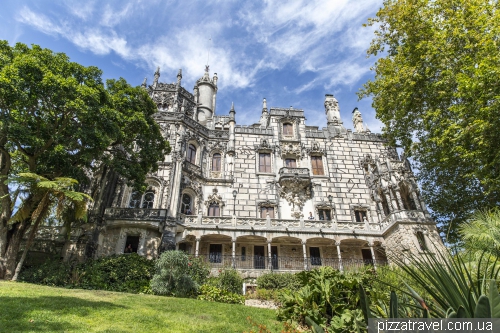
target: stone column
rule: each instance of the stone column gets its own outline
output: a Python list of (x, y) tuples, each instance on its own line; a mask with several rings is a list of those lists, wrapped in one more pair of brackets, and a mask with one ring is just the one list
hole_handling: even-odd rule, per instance
[(411, 193), (412, 197), (416, 207), (418, 210), (419, 208), (423, 211), (425, 211), (425, 205), (424, 207), (423, 202), (420, 201), (416, 192), (414, 191), (412, 192)]
[(373, 265), (375, 270), (377, 269), (376, 264), (376, 260), (374, 251), (373, 246), (374, 248), (374, 243), (372, 242), (368, 242), (368, 246), (370, 247), (371, 255), (372, 255)]
[(140, 236), (140, 240), (137, 253), (142, 256), (144, 256), (147, 254), (145, 250), (146, 246), (146, 238), (147, 232), (143, 231)]
[(308, 267), (307, 254), (306, 241), (302, 241), (303, 252), (304, 264), (304, 270), (307, 270)]
[(268, 261), (269, 259), (268, 267), (271, 271), (272, 269), (272, 260), (271, 245), (272, 241), (271, 240), (267, 240), (268, 252)]
[(389, 191), (388, 189), (391, 205), (393, 209), (393, 212), (397, 210), (398, 210), (398, 206), (396, 198), (394, 196), (393, 191), (389, 189)]
[(394, 212), (395, 208), (394, 209), (392, 201), (391, 199), (390, 192), (388, 189), (384, 189), (382, 194), (385, 198), (387, 204), (389, 208), (389, 213), (390, 213)]
[(400, 191), (401, 190), (397, 189), (395, 191), (396, 195), (396, 198), (400, 208), (402, 211), (404, 208), (404, 207)]
[(340, 242), (336, 241), (335, 244), (337, 248), (338, 257), (339, 263), (339, 270), (342, 271), (343, 271), (343, 267), (341, 254), (340, 249)]
[(236, 264), (236, 238), (232, 238), (232, 267), (235, 268)]
[(199, 255), (199, 246), (201, 238), (196, 238), (195, 249), (195, 257), (198, 257)]

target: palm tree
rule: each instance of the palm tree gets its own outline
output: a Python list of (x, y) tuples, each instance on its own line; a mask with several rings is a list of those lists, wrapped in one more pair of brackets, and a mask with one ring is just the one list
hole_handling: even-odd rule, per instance
[(490, 253), (500, 258), (500, 208), (496, 208), (489, 211), (483, 211), (476, 213), (472, 219), (460, 227), (459, 231), (465, 242), (465, 247), (469, 250), (481, 253), (484, 252)]
[[(17, 211), (12, 217), (10, 222), (17, 222), (29, 219), (33, 222), (31, 228), (23, 253), (14, 273), (12, 280), (16, 281), (29, 249), (35, 237), (37, 229), (41, 222), (45, 220), (55, 208), (56, 217), (61, 218), (64, 212), (70, 211), (74, 212), (73, 219), (80, 220), (86, 216), (87, 208), (87, 203), (93, 199), (86, 194), (72, 190), (79, 183), (71, 178), (57, 178), (50, 180), (42, 176), (32, 173), (21, 173), (10, 181), (18, 184), (26, 192), (34, 198), (31, 202), (39, 203), (34, 207), (23, 201)], [(65, 223), (71, 223), (71, 221), (66, 220)]]

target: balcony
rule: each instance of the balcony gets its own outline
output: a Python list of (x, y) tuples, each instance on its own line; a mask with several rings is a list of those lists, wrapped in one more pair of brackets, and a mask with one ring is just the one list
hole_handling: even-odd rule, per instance
[(212, 268), (217, 268), (230, 267), (241, 270), (261, 270), (284, 271), (297, 271), (308, 270), (316, 268), (328, 266), (338, 270), (357, 270), (367, 266), (380, 266), (388, 264), (386, 260), (360, 259), (346, 259), (315, 257), (287, 257), (275, 256), (271, 257), (265, 256), (247, 256), (237, 255), (233, 257), (232, 255), (224, 255), (220, 253), (211, 253), (207, 255), (200, 255), (201, 260), (205, 262)]
[(166, 217), (166, 209), (154, 209), (120, 208), (107, 208), (104, 215), (107, 219), (128, 220), (144, 221), (159, 222), (164, 221)]

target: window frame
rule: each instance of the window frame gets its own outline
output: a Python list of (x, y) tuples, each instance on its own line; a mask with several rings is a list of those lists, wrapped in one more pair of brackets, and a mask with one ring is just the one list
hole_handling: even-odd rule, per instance
[(292, 137), (294, 136), (294, 127), (292, 123), (287, 122), (282, 124), (282, 130), (283, 136)]
[[(364, 222), (363, 217), (367, 217), (366, 218), (368, 222), (368, 213), (366, 210), (362, 209), (354, 209), (354, 212), (355, 222), (360, 223)], [(359, 217), (359, 222), (358, 219), (358, 215)]]
[[(258, 165), (258, 172), (261, 173), (272, 173), (272, 157), (271, 152), (259, 152), (258, 154), (259, 158)], [(268, 157), (268, 163), (266, 163), (265, 157)], [(264, 163), (262, 163), (262, 157), (264, 157)], [(264, 170), (261, 168), (264, 167)]]
[(260, 214), (260, 218), (267, 218), (267, 213), (269, 213), (269, 217), (272, 219), (276, 218), (275, 217), (275, 211), (274, 206), (260, 206), (260, 210), (259, 208)]
[[(213, 217), (220, 217), (221, 215), (220, 208), (220, 204), (218, 203), (212, 202), (214, 203), (210, 203), (208, 207), (208, 216)], [(215, 215), (216, 212), (219, 215)], [(213, 215), (210, 214), (214, 213), (213, 214)]]
[(196, 164), (196, 160), (197, 148), (193, 143), (191, 143), (188, 145), (188, 149), (186, 157), (186, 161), (187, 161), (193, 164)]
[[(313, 175), (316, 176), (325, 176), (325, 172), (323, 160), (323, 157), (319, 155), (312, 155), (310, 156), (311, 160), (311, 170)], [(318, 162), (321, 163), (321, 166), (318, 166)], [(319, 171), (322, 173), (315, 173)]]
[(221, 172), (222, 170), (222, 164), (221, 166), (222, 158), (222, 154), (220, 153), (214, 153), (212, 156), (212, 164), (211, 171), (216, 172)]

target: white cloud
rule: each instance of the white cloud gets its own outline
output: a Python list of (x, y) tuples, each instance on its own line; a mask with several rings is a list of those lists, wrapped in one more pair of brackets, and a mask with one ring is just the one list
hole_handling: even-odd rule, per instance
[(46, 34), (53, 35), (63, 34), (65, 30), (63, 26), (55, 24), (47, 17), (42, 14), (36, 13), (30, 10), (28, 7), (24, 6), (19, 13), (17, 20), (21, 22), (32, 26), (38, 30)]

